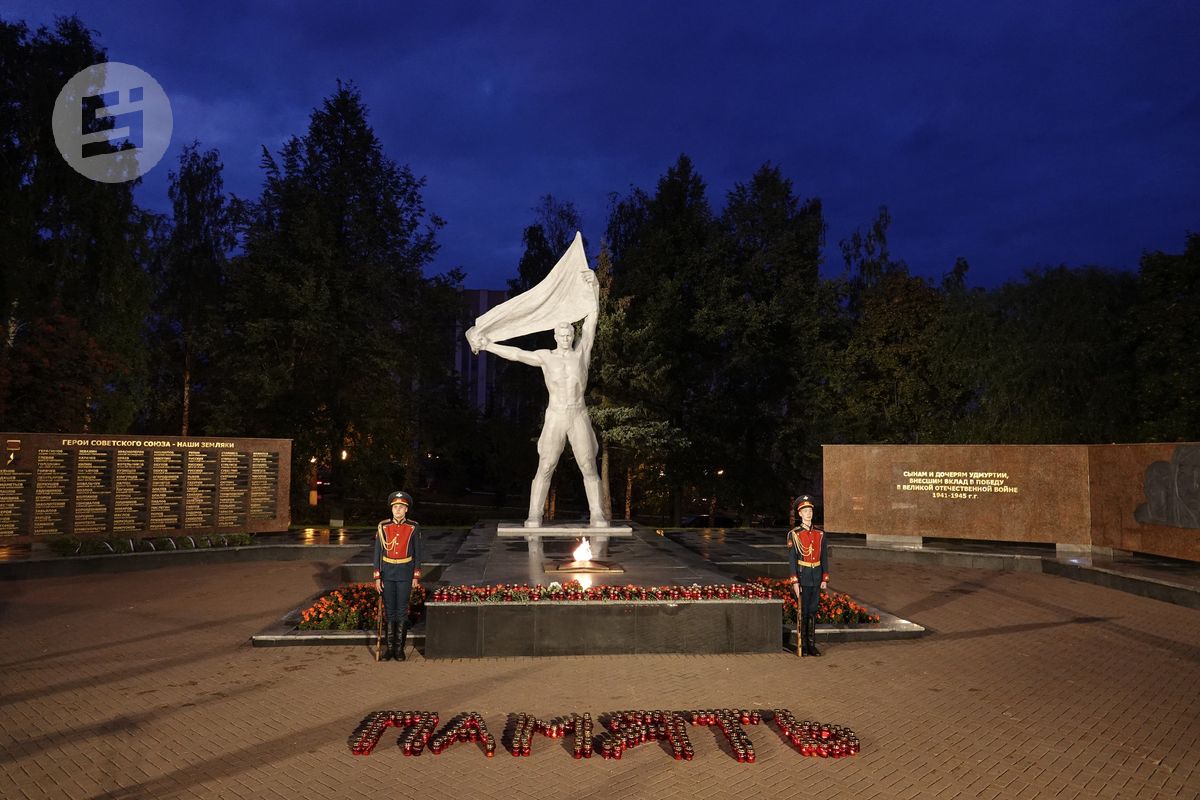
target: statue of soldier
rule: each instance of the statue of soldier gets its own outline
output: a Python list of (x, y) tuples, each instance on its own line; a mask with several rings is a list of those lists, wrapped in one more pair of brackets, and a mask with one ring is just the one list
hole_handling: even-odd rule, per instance
[[(581, 236), (577, 233), (575, 242), (541, 285), (487, 312), (465, 335), (474, 352), (485, 351), (505, 359), (541, 368), (549, 397), (537, 446), (539, 463), (531, 485), (529, 508), (525, 527), (540, 528), (552, 474), (568, 441), (581, 471), (590, 512), (590, 527), (605, 528), (610, 524), (603, 502), (597, 462), (598, 444), (585, 403), (589, 364), (599, 317), (599, 285), (584, 256)], [(554, 331), (557, 348), (529, 351), (495, 342), (518, 335), (552, 327)], [(575, 342), (574, 321), (583, 318), (580, 338)]]

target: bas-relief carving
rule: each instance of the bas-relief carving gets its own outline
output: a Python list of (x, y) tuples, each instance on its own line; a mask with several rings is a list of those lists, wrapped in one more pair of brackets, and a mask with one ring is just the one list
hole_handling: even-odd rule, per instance
[(1145, 470), (1144, 491), (1147, 502), (1139, 505), (1133, 516), (1139, 523), (1164, 525), (1183, 528), (1200, 529), (1200, 445), (1180, 445), (1175, 448), (1171, 461), (1155, 461)]

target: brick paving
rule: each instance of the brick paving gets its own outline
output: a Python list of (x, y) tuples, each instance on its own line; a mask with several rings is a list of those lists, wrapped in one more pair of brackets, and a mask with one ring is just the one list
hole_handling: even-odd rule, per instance
[[(846, 798), (1196, 798), (1200, 789), (1200, 611), (1038, 573), (1007, 573), (839, 560), (834, 587), (932, 629), (920, 640), (827, 645), (824, 658), (799, 660), (792, 655), (582, 657), (435, 662), (412, 653), (409, 662), (376, 664), (365, 647), (251, 648), (247, 638), (329, 582), (337, 565), (291, 562), (165, 568), (143, 572), (0, 581), (0, 798), (343, 798), (356, 796), (718, 798), (796, 797)], [(439, 755), (405, 759), (388, 736), (371, 757), (352, 757), (345, 741), (364, 714), (386, 708), (439, 710), (443, 720), (460, 711), (479, 711), (498, 735), (509, 711), (554, 716), (572, 711), (599, 713), (633, 707), (682, 709), (720, 706), (790, 708), (796, 716), (850, 725), (864, 742), (860, 756), (836, 761), (802, 758), (765, 725), (747, 728), (759, 754), (756, 764), (737, 764), (713, 728), (690, 728), (696, 760), (677, 763), (655, 744), (637, 747), (618, 761), (574, 761), (560, 742), (535, 737), (532, 757), (485, 759), (479, 749), (460, 744)]]

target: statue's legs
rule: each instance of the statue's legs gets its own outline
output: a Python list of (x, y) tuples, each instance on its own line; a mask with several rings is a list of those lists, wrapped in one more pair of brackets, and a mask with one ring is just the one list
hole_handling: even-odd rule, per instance
[(582, 409), (573, 414), (568, 434), (574, 456), (580, 467), (590, 512), (590, 523), (592, 527), (607, 527), (609, 523), (606, 511), (603, 507), (599, 473), (596, 464), (598, 445), (590, 419), (586, 411)]
[(547, 409), (543, 426), (538, 442), (539, 464), (531, 485), (529, 511), (524, 527), (539, 527), (542, 523), (543, 511), (549, 489), (550, 481), (567, 440), (569, 419), (566, 415)]

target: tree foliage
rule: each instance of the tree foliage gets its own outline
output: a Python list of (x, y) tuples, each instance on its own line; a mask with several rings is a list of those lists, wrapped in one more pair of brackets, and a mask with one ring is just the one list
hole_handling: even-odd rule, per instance
[(1129, 335), (1134, 343), (1135, 389), (1139, 421), (1134, 435), (1149, 441), (1195, 440), (1200, 438), (1200, 359), (1197, 355), (1200, 338), (1200, 233), (1187, 236), (1184, 251), (1178, 255), (1156, 252), (1143, 254), (1139, 275), (1137, 300), (1130, 313)]
[(306, 135), (289, 139), (277, 156), (263, 150), (264, 187), (260, 198), (241, 207), (242, 254), (230, 264), (228, 310), (229, 348), (222, 356), (228, 376), (214, 427), (244, 435), (273, 435), (294, 438), (295, 474), (305, 475), (311, 456), (329, 468), (335, 486), (383, 489), (397, 471), (413, 477), (421, 451), (420, 432), (425, 402), (446, 388), (438, 379), (448, 371), (455, 310), (453, 291), (458, 277), (428, 282), (421, 273), (436, 249), (434, 234), (442, 221), (426, 213), (421, 198), (422, 181), (387, 157), (367, 121), (367, 110), (356, 87), (343, 84), (313, 112)]
[(1134, 430), (1134, 357), (1127, 331), (1127, 305), (1137, 286), (1133, 275), (1090, 268), (1072, 270), (1062, 267), (1028, 271), (1025, 281), (1006, 284), (990, 294), (989, 312), (983, 323), (987, 336), (976, 345), (979, 369), (974, 382), (980, 389), (972, 438), (1007, 443), (1100, 443), (1127, 440)]
[[(37, 374), (49, 386), (66, 385), (79, 391), (44, 408), (45, 418), (28, 420), (38, 429), (124, 430), (132, 424), (145, 390), (144, 321), (150, 297), (145, 262), (153, 252), (148, 243), (154, 219), (133, 203), (134, 182), (111, 184), (95, 182), (79, 174), (64, 161), (46, 127), (59, 90), (75, 73), (107, 58), (90, 31), (78, 17), (67, 17), (31, 32), (25, 24), (0, 21), (0, 184), (0, 250), (4, 262), (0, 274), (0, 313), (6, 334), (0, 342), (0, 371), (19, 383), (21, 375)], [(58, 352), (68, 329), (73, 339), (99, 357), (87, 365), (75, 358), (52, 358), (46, 364), (27, 362), (32, 355)], [(4, 405), (15, 409), (21, 400), (11, 395)], [(45, 334), (55, 337), (53, 341), (29, 341)], [(0, 391), (19, 391), (14, 384)]]
[(141, 423), (151, 429), (173, 430), (186, 436), (198, 417), (201, 429), (211, 402), (209, 390), (220, 377), (221, 365), (213, 358), (224, 331), (224, 290), (229, 254), (236, 243), (231, 206), (224, 192), (220, 156), (216, 150), (201, 151), (198, 142), (191, 143), (180, 154), (178, 171), (170, 172), (168, 194), (173, 208), (168, 231), (158, 251), (162, 256), (152, 263), (150, 273), (154, 281), (155, 297), (149, 323), (154, 359), (152, 367), (154, 402), (149, 406), (158, 417)]

